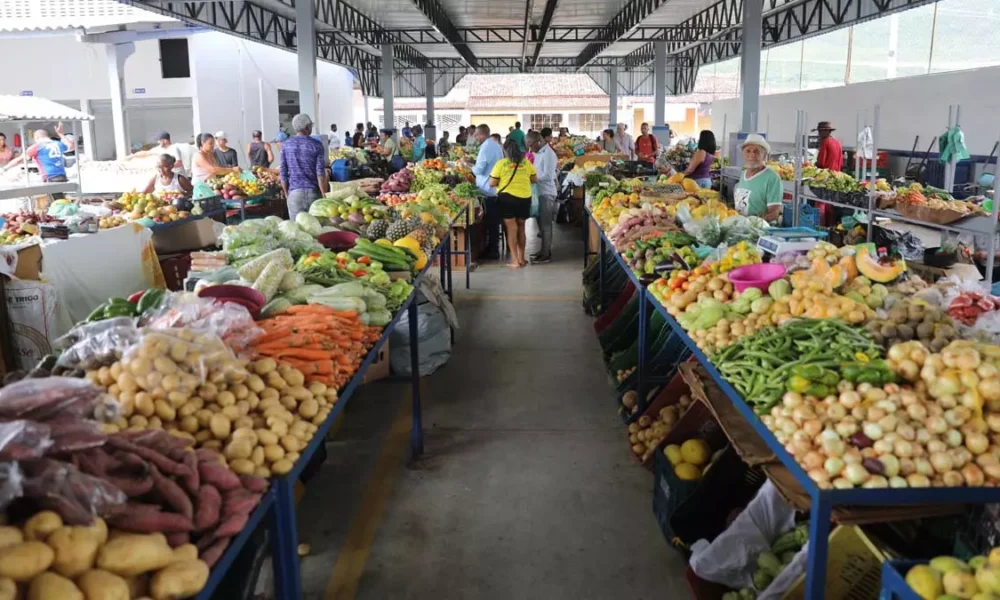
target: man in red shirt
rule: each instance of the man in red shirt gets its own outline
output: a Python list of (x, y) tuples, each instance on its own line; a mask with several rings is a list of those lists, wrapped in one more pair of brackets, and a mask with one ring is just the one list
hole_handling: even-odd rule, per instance
[(830, 122), (821, 121), (813, 131), (817, 131), (819, 136), (819, 150), (816, 165), (817, 167), (827, 169), (834, 171), (841, 171), (843, 167), (843, 151), (840, 142), (831, 135), (835, 129), (831, 126)]

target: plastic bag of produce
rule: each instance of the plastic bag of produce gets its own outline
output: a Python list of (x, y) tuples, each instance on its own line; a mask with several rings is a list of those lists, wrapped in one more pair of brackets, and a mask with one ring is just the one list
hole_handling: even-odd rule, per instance
[(725, 243), (733, 245), (741, 241), (746, 241), (752, 244), (756, 244), (764, 229), (768, 227), (767, 222), (757, 217), (732, 216), (726, 219), (720, 224)]
[[(56, 361), (56, 367), (53, 371), (57, 376), (76, 370), (87, 371), (109, 366), (121, 358), (123, 352), (138, 340), (139, 332), (132, 318), (120, 317), (111, 320), (83, 325), (75, 329), (59, 340), (80, 339), (63, 352)], [(97, 327), (112, 322), (111, 326)], [(82, 372), (73, 374), (75, 376), (82, 376)]]
[(153, 398), (191, 397), (199, 386), (210, 379), (215, 380), (245, 376), (245, 369), (238, 363), (232, 349), (217, 335), (188, 328), (159, 329), (143, 329), (139, 342), (126, 351), (122, 361), (123, 372), (116, 382), (121, 390), (117, 399), (123, 401), (120, 393), (135, 395), (143, 391)]
[(42, 457), (52, 444), (49, 426), (34, 421), (22, 420), (17, 420), (0, 423), (0, 461), (15, 461)]
[(177, 328), (184, 328), (201, 333), (218, 337), (231, 346), (239, 354), (264, 332), (255, 323), (253, 318), (244, 306), (232, 303), (218, 302), (211, 298), (204, 298), (185, 293), (174, 293), (166, 296), (160, 307), (147, 318), (146, 327), (151, 330), (164, 330), (168, 333)]
[(295, 222), (301, 230), (314, 237), (319, 236), (322, 225), (316, 217), (306, 212), (301, 212), (295, 217)]
[(279, 247), (278, 240), (269, 238), (253, 244), (229, 250), (228, 255), (230, 263), (240, 265), (259, 256), (278, 248)]
[(299, 287), (305, 284), (305, 279), (303, 275), (296, 271), (289, 271), (283, 276), (279, 285), (279, 291), (284, 292), (290, 291)]
[(22, 483), (23, 476), (17, 462), (0, 463), (0, 511), (4, 511), (9, 503), (22, 495), (23, 491)]
[(275, 262), (284, 266), (286, 270), (291, 269), (294, 264), (291, 253), (285, 248), (279, 248), (258, 257), (240, 266), (237, 271), (240, 277), (248, 281), (252, 282), (256, 280), (270, 263)]
[[(97, 421), (89, 419), (77, 419), (59, 416), (45, 423), (49, 428), (52, 443), (45, 454), (55, 455), (64, 454), (101, 446), (105, 443), (106, 437), (100, 425)], [(111, 419), (102, 419), (102, 422), (116, 419), (118, 415), (118, 402), (103, 400), (97, 410), (110, 415)], [(106, 411), (110, 407), (110, 414)]]
[(113, 329), (124, 326), (130, 326), (134, 329), (134, 320), (130, 317), (117, 317), (91, 323), (82, 323), (74, 327), (68, 332), (54, 341), (52, 346), (56, 350), (66, 350), (81, 341), (85, 340), (89, 337), (99, 335), (104, 332)]
[(736, 589), (753, 586), (753, 573), (758, 570), (757, 558), (760, 554), (771, 550), (773, 541), (794, 527), (795, 510), (783, 498), (771, 482), (767, 481), (748, 505), (736, 518), (731, 525), (710, 543), (704, 540), (697, 541), (692, 547), (692, 554), (689, 565), (700, 578)]
[[(418, 306), (417, 328), (418, 352), (418, 368), (421, 376), (429, 375), (441, 366), (447, 363), (450, 358), (451, 334), (446, 318), (440, 309), (430, 303), (425, 303)], [(390, 337), (390, 364), (393, 374), (407, 376), (412, 373), (411, 365), (410, 346), (409, 310), (399, 320)]]
[(51, 377), (40, 379), (25, 379), (0, 389), (0, 419), (5, 420), (23, 419), (43, 422), (55, 417), (85, 418), (91, 415), (103, 391), (87, 380), (64, 377)]
[(49, 459), (24, 460), (19, 463), (23, 474), (22, 487), (22, 497), (17, 501), (36, 510), (51, 510), (59, 514), (65, 525), (90, 525), (95, 516), (105, 516), (111, 514), (127, 501), (127, 497), (123, 492), (103, 479), (84, 474), (71, 464)]

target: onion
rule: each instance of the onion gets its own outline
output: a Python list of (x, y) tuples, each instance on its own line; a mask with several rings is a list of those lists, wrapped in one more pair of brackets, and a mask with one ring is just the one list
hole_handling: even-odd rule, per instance
[(983, 433), (973, 433), (965, 436), (965, 446), (972, 454), (979, 455), (986, 453), (989, 447), (989, 440)]
[(882, 438), (884, 434), (883, 429), (878, 423), (867, 422), (863, 424), (862, 429), (864, 435), (874, 441)]
[(878, 424), (882, 429), (886, 433), (894, 431), (898, 425), (898, 420), (893, 414), (889, 414), (878, 420)]
[(863, 421), (866, 420), (867, 414), (867, 409), (864, 407), (859, 405), (852, 408), (850, 412), (852, 417), (859, 421)]
[(880, 460), (876, 458), (867, 458), (863, 461), (862, 465), (869, 473), (881, 475), (885, 472), (884, 466)]
[(966, 485), (976, 487), (984, 486), (985, 480), (985, 476), (982, 470), (974, 464), (970, 463), (961, 468), (960, 472), (964, 480)]
[(846, 464), (850, 464), (854, 463), (859, 464), (864, 460), (859, 450), (855, 448), (847, 448), (842, 458)]
[(869, 408), (866, 416), (867, 421), (876, 422), (885, 417), (887, 413), (882, 409), (876, 406), (874, 406)]
[(977, 388), (978, 391), (983, 398), (989, 400), (993, 400), (1000, 399), (1000, 379), (994, 377), (981, 380)]
[(873, 387), (873, 384), (867, 383), (860, 383), (856, 389), (858, 393), (862, 395), (866, 395)]
[(918, 402), (919, 398), (918, 395), (909, 389), (902, 389), (899, 396), (901, 403), (904, 407), (908, 407)]
[(882, 388), (874, 387), (869, 390), (863, 393), (866, 400), (873, 402), (878, 402), (887, 398), (887, 394)]
[(847, 408), (838, 403), (829, 405), (826, 410), (826, 414), (827, 418), (833, 421), (838, 421), (847, 416)]
[(963, 386), (968, 389), (976, 389), (981, 379), (975, 371), (966, 371), (964, 370), (959, 373), (959, 379)]
[(1000, 433), (1000, 414), (994, 413), (990, 413), (986, 415), (986, 424), (989, 430), (995, 433)]
[(976, 371), (978, 376), (983, 380), (987, 379), (996, 378), (1000, 372), (992, 363), (984, 362), (978, 367)]
[(960, 428), (961, 433), (966, 436), (973, 434), (987, 434), (988, 428), (985, 421), (979, 418), (971, 418), (963, 424)]
[(925, 458), (915, 458), (914, 461), (915, 469), (916, 473), (928, 477), (934, 474), (934, 470), (933, 466), (929, 460)]
[(895, 383), (888, 383), (883, 386), (883, 390), (891, 396), (897, 394), (901, 389), (899, 385)]
[(901, 344), (895, 344), (888, 349), (887, 358), (891, 361), (897, 363), (906, 359), (907, 357), (907, 350), (905, 346)]
[(844, 470), (844, 475), (853, 485), (860, 485), (867, 481), (870, 476), (869, 472), (861, 464), (855, 463), (847, 464)]
[(885, 399), (877, 402), (875, 406), (883, 410), (888, 414), (892, 414), (899, 409), (899, 404), (891, 399)]
[(900, 458), (900, 469), (899, 474), (905, 477), (915, 472), (916, 468), (913, 460), (909, 458)]
[(854, 485), (847, 479), (843, 477), (838, 477), (831, 482), (833, 487), (836, 489), (853, 489)]
[[(943, 415), (945, 409), (936, 402), (928, 403), (924, 405), (927, 411), (927, 414), (932, 417), (939, 417)], [(926, 392), (926, 390), (923, 391)]]
[(907, 359), (898, 362), (896, 369), (901, 377), (909, 381), (915, 381), (920, 375), (920, 368), (914, 361)]
[(888, 480), (884, 477), (880, 475), (875, 475), (870, 478), (864, 483), (862, 487), (870, 489), (875, 488), (885, 488), (889, 487)]
[(798, 458), (813, 450), (812, 445), (809, 441), (797, 440), (793, 437), (793, 438), (789, 445), (791, 449), (792, 454)]
[(906, 480), (902, 477), (898, 476), (894, 476), (889, 478), (889, 487), (894, 488), (903, 488), (908, 487)]
[(804, 401), (802, 395), (796, 392), (786, 392), (782, 398), (782, 402), (784, 406), (790, 408), (794, 408), (802, 405)]
[(975, 457), (975, 462), (981, 467), (985, 467), (991, 465), (1000, 465), (1000, 460), (994, 454), (990, 453), (985, 453), (979, 455)]
[(853, 391), (854, 387), (853, 383), (846, 380), (842, 380), (838, 383), (837, 388), (838, 392)]
[(807, 472), (810, 478), (814, 481), (818, 483), (827, 483), (830, 481), (830, 477), (825, 470), (821, 469), (812, 469)]
[(846, 449), (846, 444), (838, 437), (836, 438), (824, 438), (822, 441), (822, 446), (825, 453), (831, 457), (842, 457)]
[(1000, 482), (1000, 465), (987, 465), (982, 467), (983, 470), (988, 477), (993, 481)]
[(824, 464), (824, 457), (819, 452), (813, 451), (809, 451), (801, 458), (801, 464), (809, 471), (822, 468)]
[(963, 447), (951, 449), (950, 454), (952, 458), (954, 468), (960, 468), (974, 459), (972, 453)]
[(925, 445), (928, 452), (933, 453), (943, 452), (947, 451), (948, 447), (942, 440), (936, 439), (932, 439)]
[(951, 429), (946, 432), (945, 437), (945, 442), (951, 447), (958, 447), (962, 445), (963, 439), (962, 433), (957, 430)]
[(822, 422), (817, 419), (810, 419), (802, 423), (803, 431), (812, 437), (819, 435), (823, 429)]
[(922, 403), (914, 403), (907, 406), (906, 411), (910, 418), (916, 421), (923, 421), (927, 416), (927, 409)]
[(907, 458), (913, 456), (913, 446), (911, 442), (904, 439), (899, 439), (893, 445), (892, 453), (901, 458)]
[(858, 448), (865, 448), (869, 447), (873, 444), (873, 440), (869, 436), (862, 432), (856, 432), (850, 436), (849, 440), (848, 440), (850, 444)]
[(916, 433), (914, 429), (910, 424), (902, 423), (896, 426), (895, 432), (898, 436), (904, 440), (909, 441), (913, 441), (916, 437)]
[(945, 452), (933, 452), (930, 456), (930, 461), (936, 473), (944, 473), (950, 471), (953, 467), (953, 461), (951, 455)]
[(894, 443), (890, 441), (883, 438), (875, 442), (872, 447), (875, 452), (879, 454), (883, 454), (892, 452), (894, 447)]
[(853, 418), (850, 417), (843, 419), (834, 426), (835, 430), (842, 438), (848, 438), (858, 431), (858, 426), (856, 421)]
[(797, 425), (790, 419), (782, 418), (778, 424), (781, 430), (786, 434), (791, 435), (798, 431)]
[(918, 488), (929, 487), (931, 483), (927, 476), (919, 473), (915, 473), (906, 477), (907, 484), (911, 487)]
[(889, 477), (897, 475), (900, 471), (900, 460), (895, 456), (891, 454), (880, 455), (879, 460), (883, 467), (883, 471), (886, 476)]
[(925, 428), (919, 428), (916, 433), (916, 441), (920, 444), (927, 444), (934, 436)]
[(835, 477), (841, 473), (847, 464), (842, 459), (834, 457), (830, 457), (824, 462), (823, 467), (830, 477)]
[(847, 409), (852, 409), (860, 404), (860, 395), (855, 391), (851, 390), (840, 393), (839, 398), (839, 403)]
[(965, 480), (961, 473), (957, 471), (947, 471), (942, 476), (943, 483), (947, 487), (955, 487), (964, 486)]
[(934, 434), (941, 434), (948, 430), (948, 424), (944, 418), (931, 416), (924, 421), (924, 424), (927, 430)]
[(869, 447), (861, 449), (861, 454), (863, 459), (873, 458), (871, 459), (878, 458), (878, 454), (873, 447)]

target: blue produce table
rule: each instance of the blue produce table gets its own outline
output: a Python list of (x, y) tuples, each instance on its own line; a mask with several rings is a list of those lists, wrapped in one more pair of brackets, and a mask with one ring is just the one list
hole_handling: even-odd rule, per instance
[[(451, 228), (429, 258), (427, 265), (413, 280), (414, 289), (384, 329), (382, 335), (371, 349), (351, 380), (338, 394), (338, 399), (324, 423), (319, 427), (289, 473), (284, 476), (271, 478), (271, 486), (245, 527), (232, 541), (213, 569), (204, 589), (196, 596), (200, 600), (210, 599), (232, 564), (264, 517), (268, 514), (269, 540), (273, 571), (275, 578), (275, 598), (290, 599), (303, 597), (298, 554), (298, 536), (294, 484), (321, 445), (325, 443), (328, 432), (363, 380), (366, 373), (404, 313), (408, 314), (411, 369), (412, 422), (411, 435), (411, 457), (416, 460), (423, 452), (423, 438), (420, 387), (417, 322), (417, 283), (432, 269), (434, 258), (440, 258), (440, 281), (449, 298), (453, 299), (451, 256)], [(468, 240), (469, 232), (466, 228), (466, 259), (472, 258)], [(470, 287), (469, 268), (466, 272), (466, 289)], [(470, 210), (467, 206), (466, 217)]]
[[(649, 308), (658, 311), (736, 408), (795, 478), (811, 499), (806, 589), (806, 600), (820, 600), (824, 598), (826, 570), (832, 507), (837, 506), (891, 506), (914, 505), (981, 504), (1000, 503), (1000, 488), (985, 487), (874, 489), (825, 490), (820, 488), (757, 416), (741, 396), (724, 378), (687, 333), (657, 300), (652, 297), (634, 274), (590, 213), (589, 209), (585, 209), (590, 221), (598, 225), (601, 236), (599, 279), (600, 305), (602, 309), (607, 305), (604, 286), (605, 269), (604, 258), (610, 254), (621, 268), (625, 270), (640, 296), (639, 327), (639, 358), (636, 372), (640, 414), (644, 410), (648, 385), (660, 382), (644, 376), (647, 360)], [(586, 235), (584, 241), (585, 263), (587, 255)]]

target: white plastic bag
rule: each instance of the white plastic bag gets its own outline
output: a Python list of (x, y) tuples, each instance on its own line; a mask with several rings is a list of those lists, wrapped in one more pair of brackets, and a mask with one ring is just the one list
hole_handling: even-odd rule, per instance
[(752, 574), (758, 569), (756, 559), (759, 554), (770, 550), (772, 541), (794, 526), (795, 509), (789, 506), (771, 482), (767, 481), (748, 505), (737, 517), (730, 526), (710, 543), (700, 540), (692, 546), (692, 554), (689, 565), (700, 578), (736, 589), (752, 586)]
[[(451, 332), (446, 318), (439, 308), (428, 302), (418, 306), (417, 326), (418, 354), (418, 368), (421, 376), (429, 375), (449, 361), (451, 346)], [(408, 312), (401, 316), (390, 337), (390, 365), (393, 373), (402, 376), (411, 375), (409, 314)]]
[(766, 589), (757, 596), (757, 600), (778, 600), (783, 597), (785, 593), (798, 579), (802, 575), (806, 572), (808, 553), (808, 543), (806, 543), (796, 554), (790, 563), (786, 565)]
[(58, 332), (56, 322), (57, 293), (54, 284), (38, 281), (16, 281), (10, 280), (5, 283), (7, 310), (13, 329), (14, 362), (19, 370), (30, 370), (47, 354), (51, 352), (51, 343), (57, 336)]

